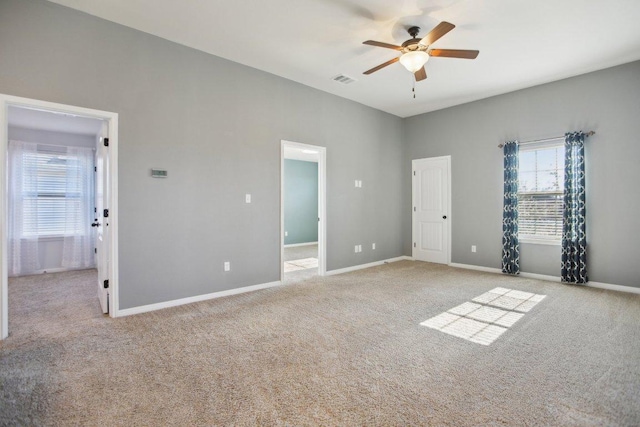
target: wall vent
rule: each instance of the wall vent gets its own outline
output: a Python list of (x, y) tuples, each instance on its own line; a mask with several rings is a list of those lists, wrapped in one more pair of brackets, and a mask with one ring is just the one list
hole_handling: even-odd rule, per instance
[(340, 74), (336, 76), (331, 79), (335, 81), (344, 84), (349, 84), (355, 82), (356, 80), (346, 75)]

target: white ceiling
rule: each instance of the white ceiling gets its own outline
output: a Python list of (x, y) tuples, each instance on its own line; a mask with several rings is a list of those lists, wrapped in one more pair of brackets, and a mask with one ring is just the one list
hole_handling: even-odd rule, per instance
[[(419, 114), (640, 59), (640, 0), (281, 0), (109, 0), (50, 0), (58, 3), (240, 63), (403, 117)], [(395, 51), (361, 44), (368, 39), (398, 44), (409, 38), (405, 28), (414, 25), (422, 26), (422, 36), (444, 19), (458, 27), (433, 44), (434, 48), (479, 49), (481, 55), (475, 60), (432, 58), (426, 65), (428, 79), (416, 84), (416, 98), (412, 98), (413, 76), (398, 63), (365, 77), (362, 72), (394, 57)], [(358, 81), (345, 86), (332, 80), (337, 74), (346, 74)]]
[(18, 107), (10, 106), (8, 112), (8, 125), (21, 128), (47, 131), (96, 136), (102, 130), (102, 120), (91, 118), (77, 116), (65, 113), (61, 113)]

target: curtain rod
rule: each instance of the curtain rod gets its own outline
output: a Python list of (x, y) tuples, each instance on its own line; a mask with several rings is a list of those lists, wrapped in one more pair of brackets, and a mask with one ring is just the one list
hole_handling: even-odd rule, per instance
[[(549, 138), (534, 140), (519, 142), (519, 145), (523, 145), (537, 143), (551, 141), (565, 138), (564, 134), (563, 136), (561, 136)], [(590, 131), (584, 134), (587, 137), (591, 136), (595, 134), (595, 131)], [(503, 149), (504, 145), (505, 144), (499, 144), (498, 147)]]

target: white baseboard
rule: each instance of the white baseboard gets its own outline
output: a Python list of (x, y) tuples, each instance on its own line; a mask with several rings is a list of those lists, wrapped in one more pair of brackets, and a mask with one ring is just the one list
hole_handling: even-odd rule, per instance
[(316, 245), (318, 244), (317, 240), (316, 242), (311, 242), (292, 244), (285, 244), (284, 246), (285, 248), (296, 247), (307, 246)]
[[(528, 278), (547, 281), (556, 282), (560, 283), (562, 279), (558, 276), (554, 276), (538, 274), (533, 273), (521, 272), (519, 276), (524, 278)], [(501, 270), (500, 273), (502, 274)]]
[(355, 271), (372, 267), (383, 265), (383, 264), (405, 260), (413, 260), (412, 257), (405, 256), (397, 257), (379, 261), (339, 269), (327, 271), (325, 275), (327, 276), (341, 274)]
[(121, 317), (143, 313), (181, 305), (213, 299), (233, 295), (269, 288), (281, 285), (281, 280), (267, 283), (249, 286), (206, 294), (174, 300), (158, 303), (124, 309), (118, 310), (115, 317)]
[(606, 283), (589, 281), (586, 285), (590, 287), (598, 288), (617, 291), (632, 293), (636, 294), (640, 294), (640, 288), (626, 286), (622, 285), (608, 284)]
[[(618, 291), (637, 294), (640, 294), (640, 288), (590, 281), (583, 285), (584, 286)], [(479, 266), (454, 263), (450, 263), (449, 266), (453, 267), (499, 274), (503, 274), (501, 270), (502, 269)], [(544, 275), (532, 273), (521, 272), (517, 277), (529, 278), (561, 283), (561, 278), (557, 276)]]
[(502, 273), (500, 269), (480, 266), (463, 264), (455, 263), (449, 263), (448, 265), (455, 268), (459, 268), (473, 270), (486, 272), (493, 273)]
[(53, 268), (49, 268), (37, 270), (23, 276), (37, 275), (51, 273), (56, 273), (74, 271), (78, 271), (96, 269), (95, 265), (94, 267), (71, 268), (59, 267)]

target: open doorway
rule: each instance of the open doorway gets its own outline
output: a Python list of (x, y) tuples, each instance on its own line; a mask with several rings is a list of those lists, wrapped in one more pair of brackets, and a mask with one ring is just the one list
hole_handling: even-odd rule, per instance
[(282, 141), (281, 182), (282, 195), (281, 200), (281, 280), (289, 282), (299, 281), (318, 275), (324, 275), (326, 271), (326, 226), (325, 222), (326, 180), (326, 148), (287, 141)]
[[(0, 154), (2, 163), (8, 166), (0, 176), (2, 233), (0, 279), (0, 339), (7, 338), (9, 331), (9, 286), (12, 294), (12, 312), (19, 314), (22, 308), (20, 301), (29, 303), (31, 311), (35, 306), (39, 312), (60, 311), (67, 300), (70, 306), (77, 303), (77, 296), (83, 288), (90, 297), (88, 304), (97, 313), (116, 315), (115, 293), (107, 277), (116, 277), (113, 272), (117, 265), (110, 262), (117, 247), (112, 240), (115, 230), (113, 201), (115, 190), (110, 174), (114, 165), (109, 161), (114, 155), (105, 151), (106, 147), (115, 143), (117, 128), (117, 115), (110, 113), (22, 98), (0, 95)], [(70, 310), (81, 311), (81, 307), (73, 306)], [(97, 205), (104, 205), (104, 209), (98, 210)]]

